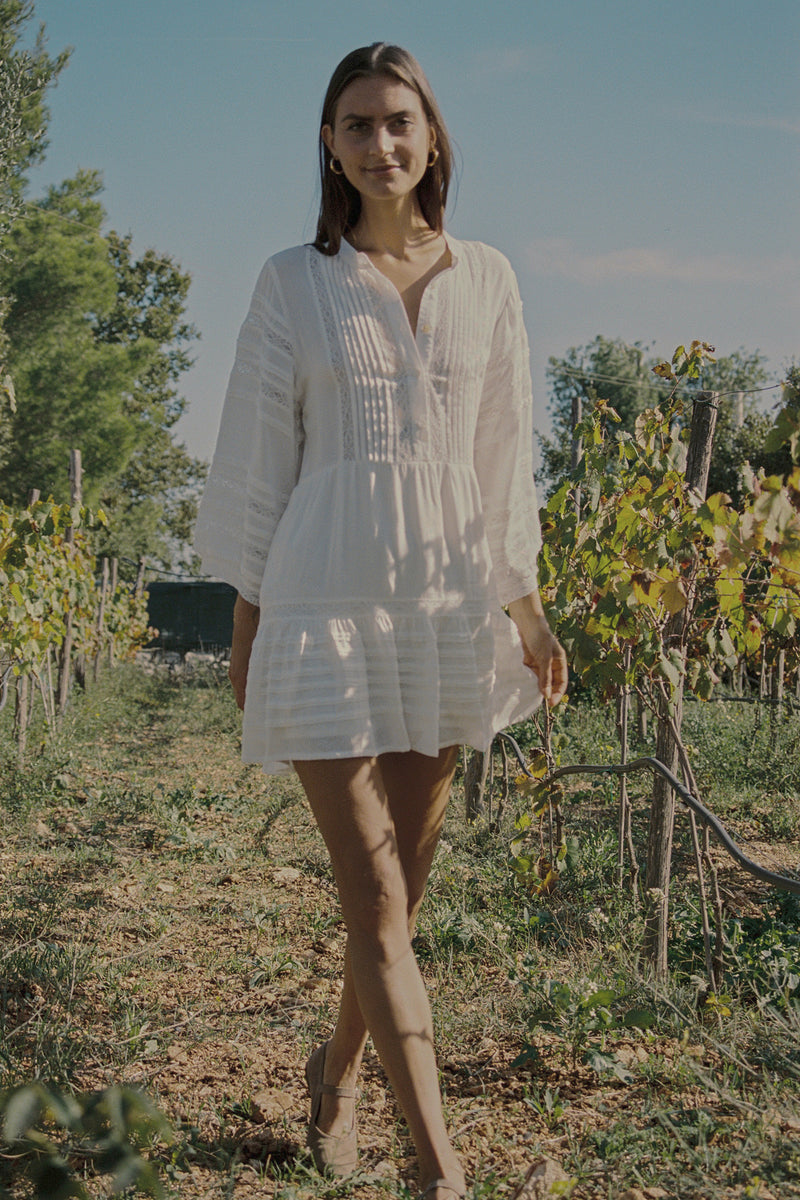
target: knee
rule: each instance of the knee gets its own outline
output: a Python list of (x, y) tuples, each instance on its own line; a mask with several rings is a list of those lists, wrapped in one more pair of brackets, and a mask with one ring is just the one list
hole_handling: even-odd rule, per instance
[(409, 921), (410, 899), (401, 875), (394, 871), (373, 873), (368, 879), (362, 881), (357, 894), (346, 907), (345, 916), (348, 933), (357, 939), (363, 948), (373, 955), (377, 962), (385, 962), (392, 959), (405, 948), (409, 940)]

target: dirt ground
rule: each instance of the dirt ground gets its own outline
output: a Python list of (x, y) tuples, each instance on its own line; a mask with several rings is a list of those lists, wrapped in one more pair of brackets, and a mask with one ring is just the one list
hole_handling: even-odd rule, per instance
[[(26, 826), (12, 831), (0, 855), (0, 895), (34, 905), (36, 886), (58, 888), (61, 912), (46, 935), (75, 957), (74, 980), (60, 1004), (61, 1033), (80, 1049), (74, 1084), (89, 1091), (122, 1082), (147, 1090), (178, 1131), (175, 1146), (160, 1153), (168, 1193), (186, 1200), (415, 1195), (416, 1161), (376, 1055), (368, 1048), (358, 1114), (361, 1168), (346, 1184), (326, 1183), (312, 1170), (304, 1150), (308, 1100), (302, 1070), (307, 1055), (331, 1030), (339, 991), (345, 937), (323, 848), (294, 782), (268, 779), (239, 762), (236, 738), (192, 723), (166, 729), (157, 711), (147, 726), (107, 733), (65, 769), (60, 802), (31, 814)], [(497, 945), (443, 964), (420, 955), (433, 1006), (447, 1119), (476, 1196), (531, 1197), (548, 1194), (654, 1200), (670, 1195), (670, 1169), (647, 1159), (647, 1130), (653, 1122), (653, 1094), (673, 1088), (680, 1112), (713, 1108), (716, 1144), (733, 1153), (747, 1142), (741, 1103), (702, 1082), (717, 1076), (724, 1056), (712, 1037), (699, 1043), (632, 1030), (615, 1038), (615, 1055), (633, 1074), (626, 1084), (573, 1062), (562, 1038), (544, 1032), (536, 1036), (537, 1062), (515, 1067), (523, 1039), (519, 990)], [(643, 1131), (640, 1168), (618, 1189), (602, 1146), (624, 1125)], [(778, 1140), (800, 1140), (800, 1117), (783, 1107), (768, 1115)], [(17, 999), (20, 1022), (35, 1022), (46, 1004), (34, 985)], [(452, 880), (469, 869), (449, 856), (446, 839), (432, 878)], [(766, 1183), (743, 1185), (713, 1195), (773, 1197)]]

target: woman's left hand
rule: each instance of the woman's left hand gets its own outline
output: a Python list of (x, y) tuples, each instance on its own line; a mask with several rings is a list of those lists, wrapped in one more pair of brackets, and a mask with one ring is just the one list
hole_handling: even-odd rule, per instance
[(549, 626), (537, 592), (509, 603), (508, 610), (518, 629), (522, 643), (524, 664), (535, 673), (543, 697), (552, 706), (558, 703), (565, 694), (568, 680), (568, 671), (565, 653)]

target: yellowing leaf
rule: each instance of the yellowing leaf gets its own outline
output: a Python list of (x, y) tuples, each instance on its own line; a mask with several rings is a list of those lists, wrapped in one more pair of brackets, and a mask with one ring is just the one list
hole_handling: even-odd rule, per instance
[(662, 594), (662, 599), (667, 610), (671, 614), (681, 611), (686, 605), (687, 601), (687, 597), (683, 581), (678, 577), (666, 582), (663, 587)]
[(529, 769), (532, 776), (536, 779), (541, 779), (546, 775), (548, 768), (547, 756), (541, 752), (533, 757), (530, 764)]
[(637, 574), (632, 577), (632, 586), (634, 595), (639, 604), (651, 608), (656, 608), (662, 592), (662, 582), (656, 578), (649, 578), (645, 575)]

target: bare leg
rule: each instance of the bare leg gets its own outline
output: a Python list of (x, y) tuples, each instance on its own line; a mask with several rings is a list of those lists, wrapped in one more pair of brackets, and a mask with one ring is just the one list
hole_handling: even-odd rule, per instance
[[(457, 746), (444, 749), (436, 759), (413, 752), (384, 754), (378, 760), (394, 825), (400, 859), (408, 893), (409, 932), (412, 937), (442, 826), (457, 758)], [(334, 1033), (328, 1045), (324, 1083), (350, 1087), (356, 1085), (367, 1034), (367, 1030), (358, 1002), (351, 969), (350, 954), (347, 949), (340, 1009)], [(319, 1116), (319, 1127), (334, 1136), (340, 1136), (351, 1129), (353, 1118), (353, 1102), (324, 1095)]]
[[(423, 1181), (446, 1176), (459, 1182), (464, 1178), (445, 1129), (434, 1052), (429, 1003), (410, 943), (409, 924), (418, 910), (440, 827), (456, 753), (450, 751), (436, 760), (417, 755), (382, 756), (380, 763), (370, 759), (312, 762), (295, 765), (330, 853), (348, 933), (350, 973), (342, 1005), (343, 1010), (329, 1052), (332, 1056), (325, 1082), (351, 1083), (364, 1043), (362, 1013), (409, 1126), (416, 1147)], [(415, 836), (411, 831), (413, 822), (401, 816), (402, 833), (396, 830), (386, 780), (392, 781), (394, 808), (404, 801), (410, 814), (415, 807), (422, 822)], [(425, 804), (420, 797), (419, 772), (426, 763), (434, 767), (439, 782)], [(417, 847), (407, 882), (400, 854), (400, 845)], [(414, 801), (406, 788), (417, 791)]]

